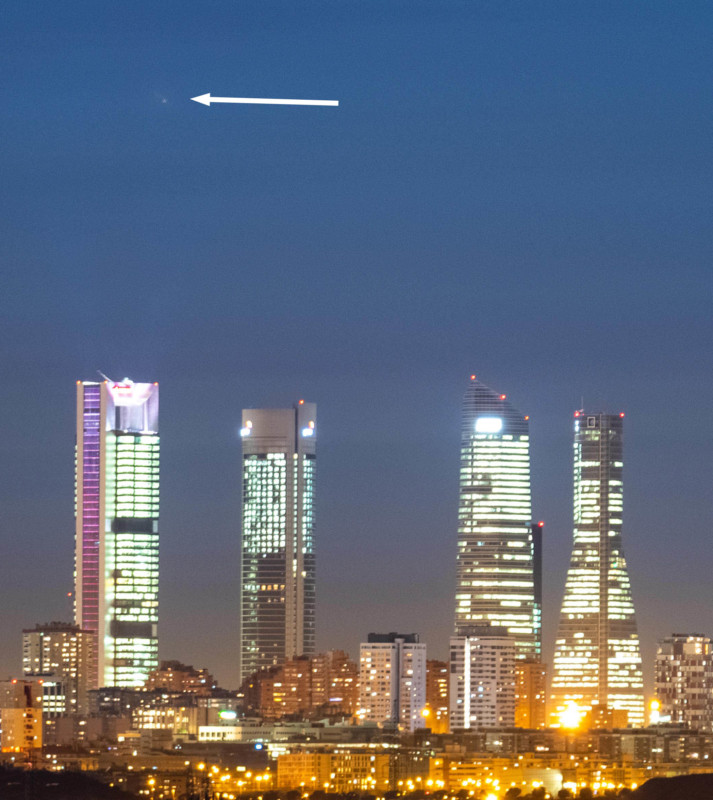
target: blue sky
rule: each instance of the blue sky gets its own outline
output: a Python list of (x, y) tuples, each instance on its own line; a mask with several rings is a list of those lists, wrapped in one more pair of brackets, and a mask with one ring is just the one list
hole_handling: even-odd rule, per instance
[[(299, 396), (318, 403), (320, 421), (317, 514), (319, 645), (352, 651), (368, 630), (419, 630), (435, 655), (445, 656), (453, 609), (460, 398), (473, 371), (532, 416), (534, 515), (546, 520), (545, 632), (549, 659), (571, 541), (571, 413), (578, 407), (626, 412), (625, 539), (648, 674), (656, 638), (681, 630), (713, 633), (711, 591), (711, 321), (711, 7), (708, 3), (334, 2), (6, 3), (3, 14), (0, 186), (0, 357), (2, 365), (0, 479), (2, 560), (0, 670), (18, 673), (21, 627), (69, 614), (65, 595), (72, 585), (74, 382), (97, 374), (162, 382), (161, 656), (208, 666), (229, 686), (237, 679), (239, 414), (243, 407), (292, 404)], [(188, 98), (207, 92), (218, 95), (339, 99), (339, 108), (200, 106)]]

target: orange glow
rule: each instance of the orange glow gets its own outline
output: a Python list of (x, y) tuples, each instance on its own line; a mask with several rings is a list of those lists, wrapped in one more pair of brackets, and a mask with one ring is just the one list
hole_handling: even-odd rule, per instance
[(470, 377), (470, 378), (472, 381), (476, 380), (476, 375), (474, 374), (473, 373)]
[(578, 417), (580, 416), (580, 412), (579, 411), (575, 411), (574, 413), (574, 417)]
[(622, 412), (619, 414), (620, 418), (624, 418), (625, 415), (624, 412)]
[(525, 421), (529, 421), (530, 417), (531, 416), (527, 415), (524, 417)]
[(501, 394), (500, 397), (501, 400), (505, 400), (506, 399), (506, 395), (505, 394)]
[(299, 405), (303, 405), (304, 404), (304, 400), (302, 399), (299, 400)]

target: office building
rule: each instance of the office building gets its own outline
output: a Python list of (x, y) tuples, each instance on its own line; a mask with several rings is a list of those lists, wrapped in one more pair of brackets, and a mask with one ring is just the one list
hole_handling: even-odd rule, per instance
[(315, 649), (315, 589), (314, 510), (316, 423), (316, 404), (300, 402), (290, 409), (250, 409), (242, 411), (242, 517), (241, 560), (240, 672), (242, 681), (258, 670), (282, 664), (285, 660), (301, 655), (313, 656)]
[(628, 572), (622, 544), (623, 500), (623, 414), (590, 414), (578, 410), (574, 420), (574, 540), (555, 648), (553, 677), (549, 707), (553, 724), (557, 724), (562, 714), (590, 712), (593, 706), (628, 712), (628, 725), (639, 726), (644, 725), (644, 706), (640, 648)]
[(76, 515), (75, 620), (77, 626), (96, 635), (96, 646), (90, 686), (142, 686), (151, 671), (158, 667), (158, 588), (159, 444), (158, 425), (159, 391), (156, 383), (137, 383), (127, 379), (119, 382), (77, 382)]
[(673, 634), (659, 642), (655, 662), (655, 692), (658, 703), (658, 721), (682, 725), (694, 730), (713, 732), (713, 646), (709, 637), (698, 634)]
[(460, 634), (450, 638), (450, 730), (475, 729), (515, 726), (516, 697), (515, 692), (516, 676), (515, 672), (517, 649), (512, 637), (504, 627), (475, 626), (470, 628), (463, 628)]
[(535, 544), (531, 524), (530, 451), (528, 420), (501, 394), (484, 385), (473, 376), (464, 397), (462, 420), (455, 626), (457, 634), (464, 628), (487, 625), (505, 628), (513, 638), (517, 658), (538, 657), (541, 651), (541, 610), (535, 599)]
[[(94, 653), (96, 637), (94, 633), (64, 622), (52, 622), (42, 625), (38, 624), (35, 628), (23, 630), (22, 665), (24, 677), (45, 678), (45, 711), (51, 705), (56, 713), (76, 714), (88, 714), (88, 698), (87, 694), (92, 676), (91, 670), (96, 661)], [(50, 679), (55, 683), (55, 691), (48, 695)]]
[(373, 722), (410, 732), (426, 726), (423, 715), (426, 704), (426, 644), (420, 643), (418, 634), (405, 634), (391, 633), (385, 634), (369, 633), (367, 642), (360, 644), (359, 699), (358, 719), (362, 722)]

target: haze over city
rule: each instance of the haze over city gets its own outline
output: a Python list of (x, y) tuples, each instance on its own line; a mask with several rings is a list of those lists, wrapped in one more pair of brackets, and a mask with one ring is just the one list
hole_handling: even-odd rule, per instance
[[(582, 407), (624, 414), (624, 538), (648, 684), (656, 640), (678, 630), (711, 634), (711, 393), (711, 270), (710, 6), (702, 3), (573, 3), (225, 3), (106, 7), (81, 2), (70, 5), (10, 3), (1, 63), (12, 81), (3, 108), (1, 255), (3, 264), (0, 486), (3, 579), (0, 583), (0, 669), (9, 676), (19, 670), (21, 629), (49, 619), (70, 619), (74, 544), (75, 380), (132, 379), (161, 385), (161, 503), (160, 656), (208, 667), (224, 686), (237, 687), (241, 409), (316, 402), (320, 411), (316, 519), (318, 649), (343, 648), (353, 655), (369, 630), (418, 631), (433, 656), (445, 657), (453, 622), (461, 399), (472, 372), (530, 416), (534, 519), (544, 519), (544, 661), (550, 661), (572, 537), (572, 413)], [(189, 100), (207, 91), (220, 95), (339, 98), (340, 108), (210, 107)]]

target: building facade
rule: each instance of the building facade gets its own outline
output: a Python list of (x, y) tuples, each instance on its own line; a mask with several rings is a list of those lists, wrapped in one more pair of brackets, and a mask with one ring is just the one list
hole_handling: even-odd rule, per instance
[(623, 502), (623, 415), (593, 414), (577, 411), (574, 422), (574, 540), (555, 648), (550, 704), (551, 721), (556, 725), (560, 715), (574, 708), (583, 713), (591, 711), (593, 705), (628, 712), (628, 725), (639, 726), (644, 725), (644, 703), (640, 648), (628, 572), (622, 544)]
[(385, 634), (369, 633), (367, 642), (360, 645), (359, 700), (358, 719), (363, 722), (373, 722), (389, 726), (396, 726), (405, 731), (412, 731), (426, 726), (423, 715), (426, 704), (426, 645), (419, 642), (418, 634), (405, 634), (391, 633)]
[(424, 715), (424, 725), (431, 729), (432, 733), (447, 733), (449, 729), (449, 696), (450, 666), (448, 662), (428, 659), (427, 663), (426, 680), (426, 711)]
[(698, 634), (673, 634), (658, 643), (655, 664), (655, 692), (659, 705), (659, 721), (686, 726), (693, 730), (713, 732), (713, 646), (709, 637)]
[(159, 557), (158, 548), (159, 484), (158, 383), (137, 383), (127, 379), (119, 382), (77, 382), (76, 515), (75, 595), (75, 621), (78, 627), (96, 634), (95, 662), (92, 666), (91, 686), (141, 686), (158, 663), (158, 595)]
[(515, 726), (528, 729), (538, 729), (545, 728), (547, 724), (546, 711), (547, 667), (538, 659), (521, 659), (516, 662), (515, 673), (516, 684), (515, 689), (516, 702), (515, 717)]
[(515, 672), (517, 649), (513, 638), (505, 628), (482, 626), (462, 629), (462, 634), (450, 638), (450, 722), (451, 730), (477, 728), (512, 727), (515, 723), (516, 696), (515, 692), (516, 676)]
[(35, 680), (11, 680), (0, 681), (0, 749), (3, 753), (22, 752), (29, 753), (43, 746), (42, 703), (42, 682)]
[(535, 597), (535, 542), (531, 526), (530, 446), (528, 417), (523, 415), (501, 394), (480, 383), (473, 375), (464, 398), (462, 419), (455, 628), (457, 633), (464, 628), (487, 625), (505, 628), (514, 640), (517, 658), (538, 657), (541, 651), (541, 612)]
[(67, 623), (53, 622), (23, 630), (23, 643), (22, 647), (23, 673), (26, 677), (38, 677), (54, 679), (63, 686), (63, 707), (53, 702), (58, 713), (88, 713), (88, 690), (93, 687), (90, 681), (92, 677), (92, 668), (96, 661), (94, 652), (96, 639), (95, 634)]
[(315, 586), (314, 509), (316, 438), (316, 404), (301, 401), (291, 409), (249, 409), (243, 411), (241, 432), (243, 455), (242, 470), (241, 605), (240, 627), (241, 681), (257, 671), (281, 664), (287, 659), (302, 655), (313, 655), (315, 650)]

